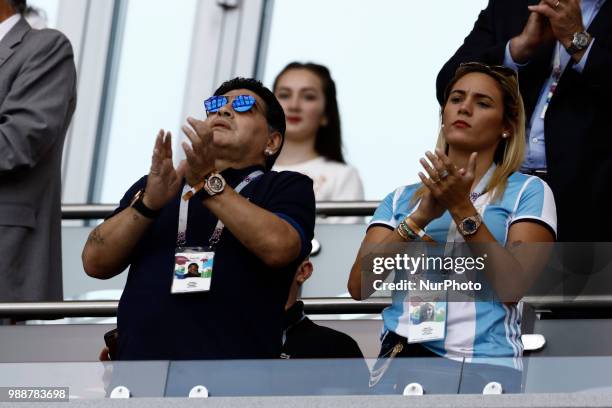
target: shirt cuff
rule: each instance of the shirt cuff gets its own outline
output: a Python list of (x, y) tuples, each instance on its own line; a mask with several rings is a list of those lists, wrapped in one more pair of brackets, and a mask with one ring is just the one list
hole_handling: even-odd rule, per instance
[(580, 73), (582, 73), (585, 67), (586, 63), (588, 59), (588, 56), (595, 40), (593, 37), (586, 51), (581, 58), (579, 62), (573, 65), (573, 69)]
[(504, 65), (505, 66), (514, 70), (518, 72), (519, 68), (526, 66), (528, 63), (523, 64), (519, 64), (514, 61), (511, 55), (510, 48), (510, 40), (506, 43), (504, 59), (503, 63)]
[(289, 223), (298, 233), (300, 238), (301, 244), (300, 255), (300, 259), (304, 259), (305, 257), (309, 255), (312, 249), (312, 242), (307, 240), (306, 235), (302, 227), (294, 220), (289, 216), (283, 213), (279, 213), (275, 213), (275, 215)]

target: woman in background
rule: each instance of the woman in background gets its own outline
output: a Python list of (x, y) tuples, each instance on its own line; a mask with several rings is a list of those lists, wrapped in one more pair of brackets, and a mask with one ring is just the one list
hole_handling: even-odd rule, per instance
[[(292, 62), (285, 67), (276, 78), (273, 85), (273, 90), (285, 112), (287, 125), (283, 149), (273, 170), (280, 171), (288, 170), (302, 173), (313, 179), (316, 201), (345, 201), (363, 200), (364, 196), (361, 178), (355, 168), (345, 163), (342, 151), (341, 129), (335, 84), (327, 68), (318, 64)], [(333, 217), (333, 222), (354, 222), (362, 217)]]

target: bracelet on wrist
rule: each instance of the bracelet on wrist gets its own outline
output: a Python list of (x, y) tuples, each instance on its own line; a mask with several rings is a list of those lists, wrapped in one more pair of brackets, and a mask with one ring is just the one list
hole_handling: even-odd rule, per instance
[(422, 229), (409, 217), (409, 216), (405, 218), (403, 222), (420, 238), (424, 241), (426, 242), (430, 242), (434, 243), (435, 241)]
[(397, 229), (398, 233), (404, 240), (409, 241), (413, 241), (418, 239), (419, 237), (417, 233), (411, 228), (406, 224), (405, 220), (402, 220), (398, 226)]
[(405, 241), (409, 241), (410, 239), (406, 233), (401, 229), (399, 225), (398, 226), (395, 230), (400, 237)]
[(144, 194), (145, 190), (141, 188), (134, 196), (130, 204), (130, 207), (137, 211), (140, 214), (146, 218), (153, 220), (159, 216), (162, 210), (160, 209), (155, 210), (148, 207), (144, 204)]
[(187, 201), (189, 200), (199, 192), (202, 190), (205, 184), (206, 180), (205, 178), (202, 178), (201, 181), (192, 186), (192, 188), (185, 193), (182, 197), (183, 200)]

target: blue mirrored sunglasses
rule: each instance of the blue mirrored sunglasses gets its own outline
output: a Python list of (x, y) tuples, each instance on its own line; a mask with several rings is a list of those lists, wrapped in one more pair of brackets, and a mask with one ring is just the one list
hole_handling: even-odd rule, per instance
[[(252, 109), (256, 102), (255, 98), (251, 95), (236, 95), (238, 96), (230, 97), (234, 99), (233, 100), (231, 105), (235, 112), (246, 112)], [(218, 112), (221, 107), (225, 106), (228, 102), (228, 97), (220, 95), (222, 96), (213, 96), (205, 100), (204, 103), (205, 109), (207, 114)]]

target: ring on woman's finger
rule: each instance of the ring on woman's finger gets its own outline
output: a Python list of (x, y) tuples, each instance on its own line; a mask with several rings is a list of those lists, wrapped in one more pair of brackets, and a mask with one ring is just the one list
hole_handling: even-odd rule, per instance
[(556, 4), (554, 6), (555, 9), (559, 7), (560, 3), (560, 0), (557, 0)]
[(440, 179), (444, 179), (448, 177), (449, 176), (449, 172), (445, 169), (440, 173)]

